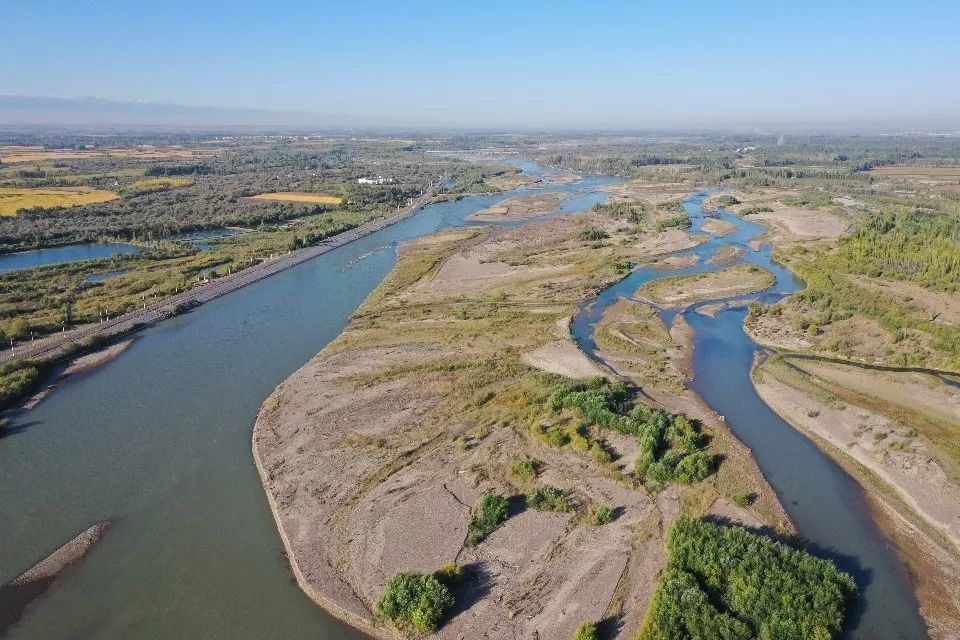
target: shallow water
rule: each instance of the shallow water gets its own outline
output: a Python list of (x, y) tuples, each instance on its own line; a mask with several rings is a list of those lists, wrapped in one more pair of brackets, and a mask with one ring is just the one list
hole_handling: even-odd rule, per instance
[(0, 255), (0, 273), (44, 266), (84, 260), (109, 258), (116, 254), (130, 255), (139, 253), (139, 248), (135, 246), (126, 244), (86, 243)]
[[(920, 640), (928, 638), (902, 561), (877, 527), (859, 485), (807, 439), (772, 411), (757, 395), (750, 379), (750, 369), (758, 347), (741, 328), (746, 309), (721, 311), (714, 320), (690, 310), (684, 316), (695, 332), (694, 379), (691, 385), (711, 407), (721, 415), (738, 438), (751, 448), (757, 461), (802, 536), (809, 544), (810, 552), (834, 560), (855, 578), (861, 590), (859, 605), (852, 613), (847, 637), (874, 640)], [(588, 354), (595, 351), (593, 334), (605, 309), (622, 297), (629, 297), (647, 282), (671, 275), (698, 273), (722, 268), (706, 262), (721, 247), (732, 243), (749, 251), (746, 260), (772, 271), (777, 277), (776, 286), (756, 297), (768, 304), (800, 289), (801, 285), (787, 270), (771, 262), (771, 250), (752, 251), (746, 243), (763, 232), (763, 227), (721, 210), (718, 217), (737, 226), (739, 230), (724, 238), (714, 238), (701, 246), (682, 253), (700, 255), (700, 263), (691, 268), (666, 272), (640, 268), (586, 305), (571, 324), (574, 336)], [(683, 204), (693, 220), (695, 233), (707, 219), (700, 210), (708, 194), (700, 193)], [(676, 312), (663, 312), (662, 317), (669, 326)]]
[[(8, 581), (91, 524), (109, 518), (117, 522), (85, 560), (68, 570), (11, 631), (10, 638), (53, 639), (86, 638), (112, 639), (177, 638), (245, 639), (310, 637), (328, 640), (354, 640), (365, 637), (330, 617), (308, 600), (294, 583), (251, 456), (251, 431), (259, 406), (275, 387), (338, 335), (361, 302), (394, 267), (398, 243), (463, 223), (467, 216), (507, 196), (495, 194), (429, 206), (414, 217), (144, 331), (122, 356), (101, 369), (63, 386), (32, 411), (14, 417), (11, 434), (0, 440), (0, 582)], [(551, 188), (573, 193), (565, 208), (578, 201), (588, 206), (606, 196), (592, 191), (614, 178), (588, 178), (572, 186)]]

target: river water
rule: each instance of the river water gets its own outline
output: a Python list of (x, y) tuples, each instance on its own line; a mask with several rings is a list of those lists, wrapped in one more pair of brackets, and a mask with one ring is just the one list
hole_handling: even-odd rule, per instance
[(83, 260), (110, 258), (116, 254), (131, 255), (139, 253), (140, 249), (136, 246), (127, 244), (85, 243), (45, 249), (34, 250), (0, 255), (0, 273)]
[[(132, 347), (109, 365), (64, 385), (36, 408), (13, 418), (11, 434), (0, 440), (0, 579), (4, 584), (93, 523), (110, 518), (117, 523), (82, 562), (67, 570), (10, 631), (8, 637), (30, 639), (212, 639), (317, 638), (325, 640), (354, 640), (364, 637), (326, 614), (303, 595), (292, 579), (251, 456), (251, 431), (259, 406), (275, 387), (338, 335), (361, 302), (394, 267), (397, 243), (463, 224), (467, 216), (504, 198), (498, 194), (430, 205), (416, 216), (141, 332)], [(549, 186), (544, 190), (569, 192), (563, 211), (584, 211), (607, 196), (596, 188), (617, 181), (611, 178), (590, 177), (569, 186)], [(519, 190), (508, 195), (524, 195), (535, 191)]]
[[(13, 638), (50, 639), (206, 638), (215, 639), (308, 638), (354, 640), (365, 637), (328, 616), (304, 596), (293, 581), (250, 454), (250, 432), (260, 405), (275, 387), (343, 331), (352, 312), (394, 267), (397, 243), (462, 224), (468, 215), (497, 202), (505, 196), (478, 196), (429, 206), (412, 218), (141, 332), (131, 349), (109, 365), (66, 384), (33, 410), (14, 417), (11, 434), (0, 441), (0, 582), (6, 582), (83, 529), (103, 519), (117, 522), (83, 562), (67, 570), (49, 591), (30, 608), (8, 635)], [(752, 448), (803, 535), (857, 576), (869, 604), (858, 615), (856, 638), (925, 638), (901, 564), (873, 524), (859, 488), (801, 436), (759, 403), (747, 376), (754, 348), (739, 327), (743, 312), (725, 312), (715, 322), (689, 315), (697, 331), (696, 387)], [(577, 336), (589, 349), (594, 320), (605, 305), (664, 272), (640, 270), (602, 294), (574, 323)], [(597, 188), (616, 180), (592, 176), (574, 184), (546, 190), (569, 192), (563, 212), (583, 211), (607, 196)], [(726, 243), (745, 243), (760, 227), (725, 214), (739, 232), (695, 249), (706, 255)], [(797, 285), (786, 271), (773, 267), (780, 279), (776, 291), (792, 291)], [(702, 195), (686, 203), (699, 226)], [(750, 260), (771, 268), (768, 252), (751, 253)], [(518, 163), (529, 174), (543, 173), (541, 166)], [(509, 196), (535, 193), (521, 188)]]
[[(902, 561), (875, 524), (860, 486), (808, 440), (771, 410), (758, 396), (750, 379), (750, 369), (758, 347), (743, 331), (744, 309), (720, 311), (715, 320), (689, 309), (684, 316), (695, 331), (694, 376), (692, 387), (726, 422), (739, 439), (752, 449), (756, 459), (812, 553), (833, 560), (856, 579), (862, 596), (852, 615), (847, 637), (866, 640), (924, 640), (928, 638)], [(789, 271), (772, 262), (770, 247), (754, 252), (747, 243), (762, 234), (765, 228), (722, 210), (717, 217), (738, 227), (736, 232), (681, 253), (699, 255), (700, 261), (695, 267), (667, 272), (640, 268), (584, 306), (572, 324), (572, 332), (583, 349), (591, 354), (595, 349), (593, 334), (605, 309), (622, 297), (631, 297), (643, 284), (666, 276), (706, 272), (720, 268), (706, 262), (720, 247), (732, 245), (747, 251), (746, 262), (761, 266), (776, 274), (777, 284), (760, 296), (747, 296), (771, 303), (802, 288)], [(683, 203), (697, 233), (707, 219), (701, 208), (709, 193), (700, 193)], [(661, 314), (668, 327), (676, 313), (667, 311)]]

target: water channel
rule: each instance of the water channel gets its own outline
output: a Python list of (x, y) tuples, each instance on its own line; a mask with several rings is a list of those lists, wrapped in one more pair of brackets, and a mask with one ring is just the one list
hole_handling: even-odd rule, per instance
[[(68, 570), (7, 634), (12, 638), (209, 638), (213, 639), (310, 638), (353, 640), (365, 637), (320, 611), (293, 582), (251, 458), (250, 431), (260, 404), (276, 386), (338, 335), (361, 302), (394, 267), (398, 243), (464, 223), (467, 216), (504, 198), (502, 194), (434, 204), (407, 220), (141, 332), (132, 347), (111, 364), (68, 383), (33, 410), (17, 416), (0, 444), (0, 582), (8, 581), (90, 524), (109, 518), (116, 523), (84, 561)], [(867, 603), (857, 614), (856, 638), (926, 638), (901, 563), (874, 525), (858, 487), (825, 456), (763, 405), (749, 383), (748, 370), (755, 347), (740, 329), (743, 312), (728, 311), (713, 321), (688, 313), (697, 332), (696, 387), (753, 450), (797, 525), (820, 553), (836, 558), (859, 578)], [(605, 306), (661, 273), (641, 269), (606, 291), (576, 319), (575, 333), (589, 350), (593, 324)], [(589, 176), (569, 186), (548, 185), (546, 190), (568, 192), (562, 212), (582, 211), (607, 197), (599, 188), (616, 179)], [(756, 225), (722, 213), (739, 231), (693, 250), (707, 256), (724, 244), (743, 244), (761, 231)], [(770, 251), (750, 252), (749, 260), (772, 269), (780, 277), (775, 292), (790, 292), (798, 286), (787, 272), (769, 263)], [(699, 228), (703, 194), (686, 203)], [(527, 173), (543, 172), (542, 167), (521, 165)], [(510, 197), (537, 192), (519, 188)], [(693, 271), (710, 268), (703, 260)]]

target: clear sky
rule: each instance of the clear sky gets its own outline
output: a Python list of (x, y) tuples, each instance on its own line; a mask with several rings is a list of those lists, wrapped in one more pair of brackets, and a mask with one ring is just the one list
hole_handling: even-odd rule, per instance
[(410, 125), (588, 127), (760, 126), (784, 123), (884, 124), (960, 128), (960, 3), (956, 0), (894, 2), (857, 0), (592, 2), (484, 1), (285, 2), (219, 1), (0, 0), (0, 29), (5, 55), (0, 67), (0, 94), (63, 97), (92, 96), (116, 100), (305, 111)]

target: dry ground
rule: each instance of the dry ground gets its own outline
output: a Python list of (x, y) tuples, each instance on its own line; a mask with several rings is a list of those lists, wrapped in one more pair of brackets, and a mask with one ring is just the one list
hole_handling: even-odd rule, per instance
[(673, 307), (683, 307), (698, 302), (738, 296), (762, 291), (774, 285), (776, 281), (775, 276), (768, 271), (754, 265), (740, 265), (729, 269), (700, 274), (667, 278), (651, 282), (640, 288), (637, 295), (658, 304)]
[[(534, 425), (577, 425), (575, 416), (545, 411), (544, 401), (563, 375), (593, 375), (595, 364), (576, 352), (565, 324), (580, 302), (623, 275), (613, 264), (636, 249), (606, 217), (590, 214), (528, 225), (504, 232), (452, 231), (404, 245), (396, 269), (366, 301), (342, 336), (280, 386), (263, 405), (254, 432), (254, 456), (299, 584), (323, 607), (382, 638), (395, 633), (374, 615), (375, 604), (391, 575), (400, 570), (431, 572), (452, 561), (465, 566), (470, 577), (453, 614), (438, 635), (443, 638), (569, 638), (582, 622), (613, 616), (619, 620), (618, 637), (635, 637), (664, 561), (663, 535), (678, 513), (728, 513), (732, 507), (712, 482), (653, 494), (636, 485), (631, 476), (636, 441), (591, 429), (589, 436), (613, 454), (613, 462), (598, 461), (588, 454), (545, 445), (530, 431)], [(545, 513), (521, 509), (477, 548), (463, 546), (472, 506), (486, 489), (516, 496), (532, 484), (512, 477), (509, 468), (522, 459), (535, 460), (540, 476), (535, 482), (565, 489), (576, 507), (572, 513)], [(749, 456), (730, 456), (720, 472), (740, 478), (763, 498), (742, 519), (786, 526), (762, 477), (738, 472)], [(612, 523), (599, 528), (587, 523), (585, 516), (598, 503), (616, 507), (621, 515)], [(611, 229), (610, 243), (580, 241), (580, 230), (587, 225)], [(717, 446), (730, 447), (730, 437), (718, 422), (710, 422)]]

